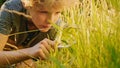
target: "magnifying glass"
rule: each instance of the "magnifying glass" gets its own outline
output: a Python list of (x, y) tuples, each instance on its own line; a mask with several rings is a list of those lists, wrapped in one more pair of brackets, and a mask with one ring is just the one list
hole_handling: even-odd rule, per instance
[(69, 45), (70, 44), (64, 44), (60, 43), (58, 46), (58, 48), (68, 48), (77, 43), (74, 41), (73, 44)]
[(59, 43), (58, 48), (68, 48), (72, 46), (73, 45), (65, 45), (65, 46), (61, 44), (60, 45)]

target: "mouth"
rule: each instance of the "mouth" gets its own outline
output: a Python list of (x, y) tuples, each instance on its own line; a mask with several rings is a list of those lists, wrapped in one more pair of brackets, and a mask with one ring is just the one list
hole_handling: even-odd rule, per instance
[(47, 30), (51, 28), (51, 25), (40, 25), (39, 28), (40, 30), (44, 30), (47, 29)]
[(50, 28), (52, 26), (50, 25), (43, 25), (40, 27), (45, 28)]

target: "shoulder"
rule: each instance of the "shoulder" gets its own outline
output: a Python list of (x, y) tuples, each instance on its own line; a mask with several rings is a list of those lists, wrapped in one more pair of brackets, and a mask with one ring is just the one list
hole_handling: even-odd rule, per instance
[(8, 0), (2, 5), (1, 9), (7, 9), (12, 10), (21, 11), (23, 8), (23, 4), (22, 6), (21, 0)]
[[(5, 34), (7, 34), (11, 33), (11, 28), (13, 27), (13, 23), (15, 23), (16, 26), (17, 24), (20, 20), (21, 18), (19, 17), (22, 17), (16, 14), (12, 13), (11, 13), (7, 11), (6, 11), (3, 9), (14, 10), (20, 12), (22, 12), (24, 8), (23, 7), (21, 1), (22, 0), (6, 0), (6, 2), (4, 2), (4, 3), (1, 7), (2, 10), (0, 10), (0, 33)], [(17, 26), (17, 28), (18, 28), (18, 27)]]

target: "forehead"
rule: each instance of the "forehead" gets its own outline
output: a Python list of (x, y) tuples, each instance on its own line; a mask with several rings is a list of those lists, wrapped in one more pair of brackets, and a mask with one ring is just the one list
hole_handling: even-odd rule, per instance
[[(63, 9), (65, 5), (64, 6), (63, 2), (60, 1), (60, 2), (56, 0), (52, 2), (51, 1), (49, 2), (45, 1), (47, 2), (39, 2), (41, 3), (37, 2), (34, 2), (32, 6), (35, 10), (47, 10), (54, 11), (59, 10), (63, 10)], [(50, 0), (48, 0), (48, 1), (49, 1)]]
[(52, 7), (42, 6), (36, 6), (32, 7), (34, 11), (47, 11), (51, 12), (62, 11), (64, 9), (62, 7), (58, 7), (50, 6)]

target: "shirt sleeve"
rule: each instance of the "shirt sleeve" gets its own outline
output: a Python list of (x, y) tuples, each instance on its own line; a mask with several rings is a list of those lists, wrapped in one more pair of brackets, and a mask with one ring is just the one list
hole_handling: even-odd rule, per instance
[(11, 27), (12, 24), (10, 23), (12, 22), (11, 17), (11, 13), (8, 12), (3, 9), (9, 9), (9, 3), (6, 1), (2, 6), (0, 12), (0, 33), (8, 35), (9, 34), (10, 34), (12, 28)]

